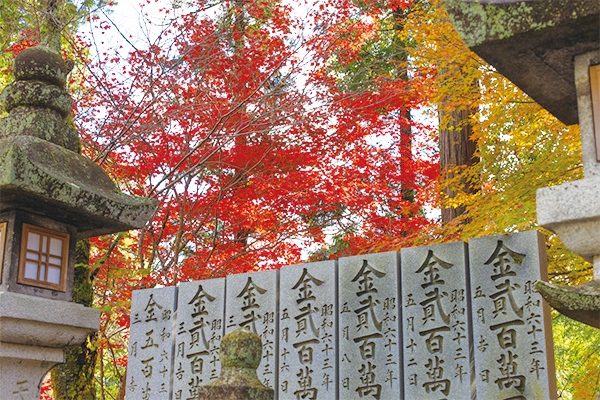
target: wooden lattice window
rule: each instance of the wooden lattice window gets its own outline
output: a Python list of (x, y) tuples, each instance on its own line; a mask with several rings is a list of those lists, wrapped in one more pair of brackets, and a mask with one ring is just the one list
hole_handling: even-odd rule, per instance
[(4, 223), (0, 223), (0, 284), (2, 281), (3, 266), (4, 258), (5, 247), (6, 235), (6, 228), (7, 224), (5, 221)]
[(23, 224), (23, 231), (19, 271), (18, 282), (23, 284), (61, 291), (66, 291), (66, 281), (68, 258), (69, 235), (59, 232), (26, 224)]

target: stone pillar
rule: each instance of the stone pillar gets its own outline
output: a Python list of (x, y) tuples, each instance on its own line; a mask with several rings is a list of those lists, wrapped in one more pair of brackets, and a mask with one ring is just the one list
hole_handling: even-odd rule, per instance
[(100, 310), (85, 307), (77, 303), (63, 302), (9, 292), (0, 292), (0, 399), (31, 400), (39, 400), (42, 380), (48, 371), (57, 364), (64, 362), (64, 348), (79, 344), (91, 333), (97, 331), (100, 321)]
[(241, 328), (224, 336), (221, 343), (220, 356), (222, 367), (221, 374), (215, 382), (204, 386), (199, 389), (198, 400), (274, 400), (274, 390), (263, 385), (258, 379), (256, 371), (260, 363), (262, 355), (262, 342), (258, 335), (245, 328)]
[(582, 155), (584, 166), (584, 179), (537, 190), (537, 218), (540, 225), (558, 234), (563, 243), (572, 251), (594, 264), (594, 280), (575, 287), (556, 286), (545, 282), (540, 282), (535, 286), (552, 307), (569, 317), (600, 329), (600, 201), (598, 195), (600, 188), (600, 162), (597, 157), (598, 139), (600, 135), (600, 126), (594, 126), (590, 80), (590, 66), (600, 64), (600, 51), (596, 50), (575, 57), (575, 79), (582, 146)]

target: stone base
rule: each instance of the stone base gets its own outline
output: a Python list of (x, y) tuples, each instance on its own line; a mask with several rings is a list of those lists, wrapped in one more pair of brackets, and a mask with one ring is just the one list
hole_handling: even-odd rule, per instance
[(62, 349), (4, 343), (0, 343), (0, 399), (39, 400), (42, 381), (49, 370), (57, 364), (64, 362), (64, 353)]
[(53, 366), (64, 362), (64, 349), (82, 343), (88, 335), (99, 329), (101, 311), (78, 304), (9, 292), (0, 292), (0, 400), (8, 399), (23, 400), (39, 400), (42, 379)]

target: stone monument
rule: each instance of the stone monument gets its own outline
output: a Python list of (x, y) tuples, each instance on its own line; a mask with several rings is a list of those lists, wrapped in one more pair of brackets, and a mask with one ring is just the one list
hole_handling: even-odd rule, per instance
[(566, 125), (580, 124), (585, 179), (537, 190), (537, 218), (540, 225), (556, 233), (568, 248), (586, 260), (594, 263), (594, 280), (577, 287), (556, 286), (541, 281), (535, 286), (551, 306), (567, 316), (600, 329), (600, 202), (597, 195), (600, 190), (600, 71), (600, 3), (596, 0), (491, 0), (476, 2), (465, 0), (443, 0), (452, 21), (467, 46), (489, 63)]
[(76, 240), (142, 227), (151, 216), (157, 205), (155, 201), (126, 195), (120, 192), (102, 168), (80, 154), (81, 147), (77, 131), (68, 124), (72, 101), (65, 89), (66, 78), (71, 69), (55, 49), (39, 46), (22, 51), (15, 60), (13, 72), (16, 80), (3, 90), (0, 99), (9, 116), (0, 121), (0, 399), (39, 400), (41, 380), (53, 366), (64, 361), (63, 349), (83, 342), (87, 335), (99, 329), (100, 311), (71, 302), (73, 289), (75, 246)]

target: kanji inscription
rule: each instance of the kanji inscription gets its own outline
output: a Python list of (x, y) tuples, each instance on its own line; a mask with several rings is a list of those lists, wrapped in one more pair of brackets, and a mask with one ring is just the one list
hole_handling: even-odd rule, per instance
[(535, 231), (514, 234), (474, 239), (469, 241), (470, 269), (472, 293), (475, 357), (476, 389), (478, 397), (503, 400), (528, 399), (557, 399), (556, 390), (550, 309), (533, 287), (535, 280), (547, 280), (547, 273), (544, 236)]
[(402, 250), (402, 270), (404, 369), (405, 399), (470, 399), (472, 372), (469, 351), (469, 343), (472, 335), (469, 323), (469, 302), (467, 276), (467, 245), (463, 242), (458, 242), (431, 246), (415, 247)]
[(219, 376), (221, 368), (219, 356), (220, 343), (224, 334), (225, 290), (225, 278), (182, 283), (179, 287), (176, 330), (175, 337), (174, 376), (173, 375), (174, 400), (192, 400), (198, 398), (198, 390), (200, 386), (208, 384)]
[(389, 252), (339, 259), (339, 370), (340, 377), (339, 398), (350, 399), (384, 399), (401, 398), (402, 381), (399, 348), (401, 341), (399, 321), (399, 253)]
[(336, 269), (335, 261), (320, 262), (282, 267), (280, 274), (280, 327), (279, 350), (279, 399), (333, 400), (337, 399), (337, 321), (336, 306), (337, 302)]
[[(261, 337), (263, 347), (262, 360), (257, 371), (258, 376), (262, 383), (269, 387), (276, 388), (278, 371), (278, 331), (279, 271), (275, 270), (233, 275), (227, 276), (226, 293), (226, 334), (241, 327), (247, 327)], [(277, 398), (277, 389), (274, 394)]]
[(176, 286), (157, 289), (146, 289), (133, 292), (131, 309), (127, 377), (127, 400), (170, 400), (172, 393), (171, 381), (173, 354), (173, 332), (175, 317), (177, 290)]

